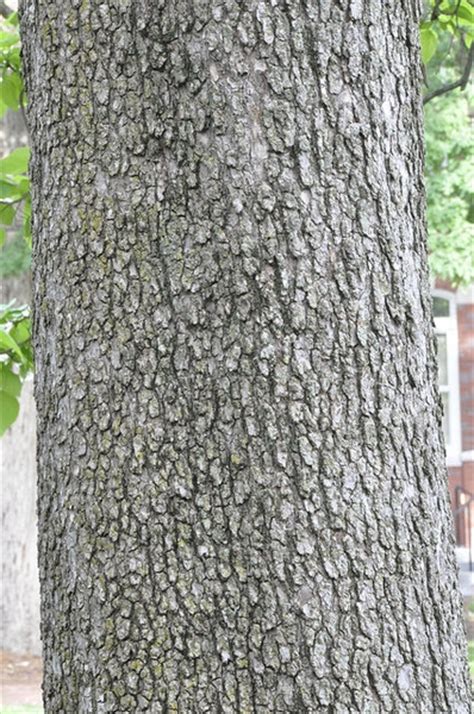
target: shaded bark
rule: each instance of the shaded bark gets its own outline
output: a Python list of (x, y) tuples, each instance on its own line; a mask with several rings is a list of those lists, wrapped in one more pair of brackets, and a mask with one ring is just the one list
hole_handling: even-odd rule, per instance
[(421, 143), (422, 128), (416, 11), (410, 2), (208, 2), (111, 0), (96, 6), (87, 0), (24, 1), (22, 24), (33, 150), (35, 332), (37, 376), (40, 557), (46, 712), (437, 712), (469, 712), (469, 687), (446, 483), (426, 259)]

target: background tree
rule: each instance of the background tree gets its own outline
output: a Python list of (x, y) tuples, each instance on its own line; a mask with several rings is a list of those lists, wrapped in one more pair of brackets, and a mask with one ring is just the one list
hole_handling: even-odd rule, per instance
[(473, 8), (467, 3), (449, 6), (452, 12), (457, 8), (463, 15), (437, 15), (440, 3), (434, 2), (432, 11), (436, 18), (428, 29), (422, 25), (422, 34), (428, 32), (434, 43), (429, 44), (426, 67), (425, 113), (426, 160), (425, 169), (428, 209), (427, 214), (431, 269), (434, 275), (449, 280), (454, 286), (474, 283), (474, 253), (472, 249), (474, 213), (472, 209), (473, 195), (473, 148), (471, 124), (472, 102), (472, 91), (467, 84), (472, 63), (472, 24)]
[(472, 134), (470, 129), (469, 96), (453, 93), (439, 98), (435, 104), (427, 106), (425, 114), (426, 158), (426, 181), (428, 208), (428, 224), (431, 267), (434, 275), (447, 279), (454, 285), (468, 285), (474, 282), (474, 270), (473, 233), (474, 212), (473, 208), (474, 164)]
[(431, 318), (422, 196), (422, 127), (417, 19), (411, 2), (324, 4), (153, 3), (112, 0), (96, 9), (84, 1), (24, 2), (22, 27), (32, 153), (36, 383), (38, 430), (40, 559), (47, 712), (214, 711), (469, 712), (470, 697), (447, 492)]

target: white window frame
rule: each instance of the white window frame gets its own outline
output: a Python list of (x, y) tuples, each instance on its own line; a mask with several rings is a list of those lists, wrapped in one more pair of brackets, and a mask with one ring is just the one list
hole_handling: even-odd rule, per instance
[(440, 289), (433, 289), (432, 295), (449, 301), (449, 317), (434, 317), (435, 333), (446, 335), (447, 353), (447, 389), (440, 390), (449, 393), (449, 413), (448, 417), (449, 439), (446, 444), (447, 466), (460, 466), (462, 463), (460, 401), (459, 368), (459, 355), (456, 293)]

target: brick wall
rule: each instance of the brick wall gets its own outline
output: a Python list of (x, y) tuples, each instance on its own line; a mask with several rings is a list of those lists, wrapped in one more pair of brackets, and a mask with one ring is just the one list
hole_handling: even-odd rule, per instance
[(463, 451), (474, 451), (474, 304), (462, 304), (457, 306), (459, 346), (459, 367), (462, 446)]
[[(465, 455), (461, 467), (449, 467), (449, 487), (453, 509), (469, 497), (460, 493), (456, 499), (456, 487), (460, 487), (470, 494), (474, 494), (474, 461), (470, 458), (466, 459), (466, 452), (474, 452), (474, 305), (474, 304), (457, 304), (457, 311), (459, 360), (460, 400), (461, 434), (462, 451)], [(467, 509), (456, 518), (456, 536), (458, 544), (467, 545), (469, 541), (469, 522)], [(474, 507), (471, 506), (471, 540), (474, 534)], [(446, 285), (436, 284), (439, 288), (447, 289)]]
[[(468, 500), (468, 495), (462, 492), (456, 493), (457, 487), (461, 487), (464, 491), (474, 494), (474, 462), (465, 462), (459, 467), (449, 467), (448, 471), (449, 475), (448, 482), (452, 508), (454, 512), (464, 503)], [(474, 545), (474, 507), (472, 503), (470, 508), (471, 523), (469, 524), (469, 516), (467, 509), (461, 510), (455, 518), (456, 538), (457, 543), (464, 546), (468, 544), (469, 540), (469, 526), (471, 527), (471, 539)]]

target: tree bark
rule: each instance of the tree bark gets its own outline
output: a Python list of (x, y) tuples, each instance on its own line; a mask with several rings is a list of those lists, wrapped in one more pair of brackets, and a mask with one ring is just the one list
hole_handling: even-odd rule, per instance
[(150, 712), (345, 712), (468, 713), (469, 685), (446, 480), (426, 258), (417, 8), (408, 0), (332, 2), (112, 0), (95, 5), (88, 0), (24, 0), (22, 26), (32, 148), (36, 393), (38, 410), (39, 530), (46, 712)]

